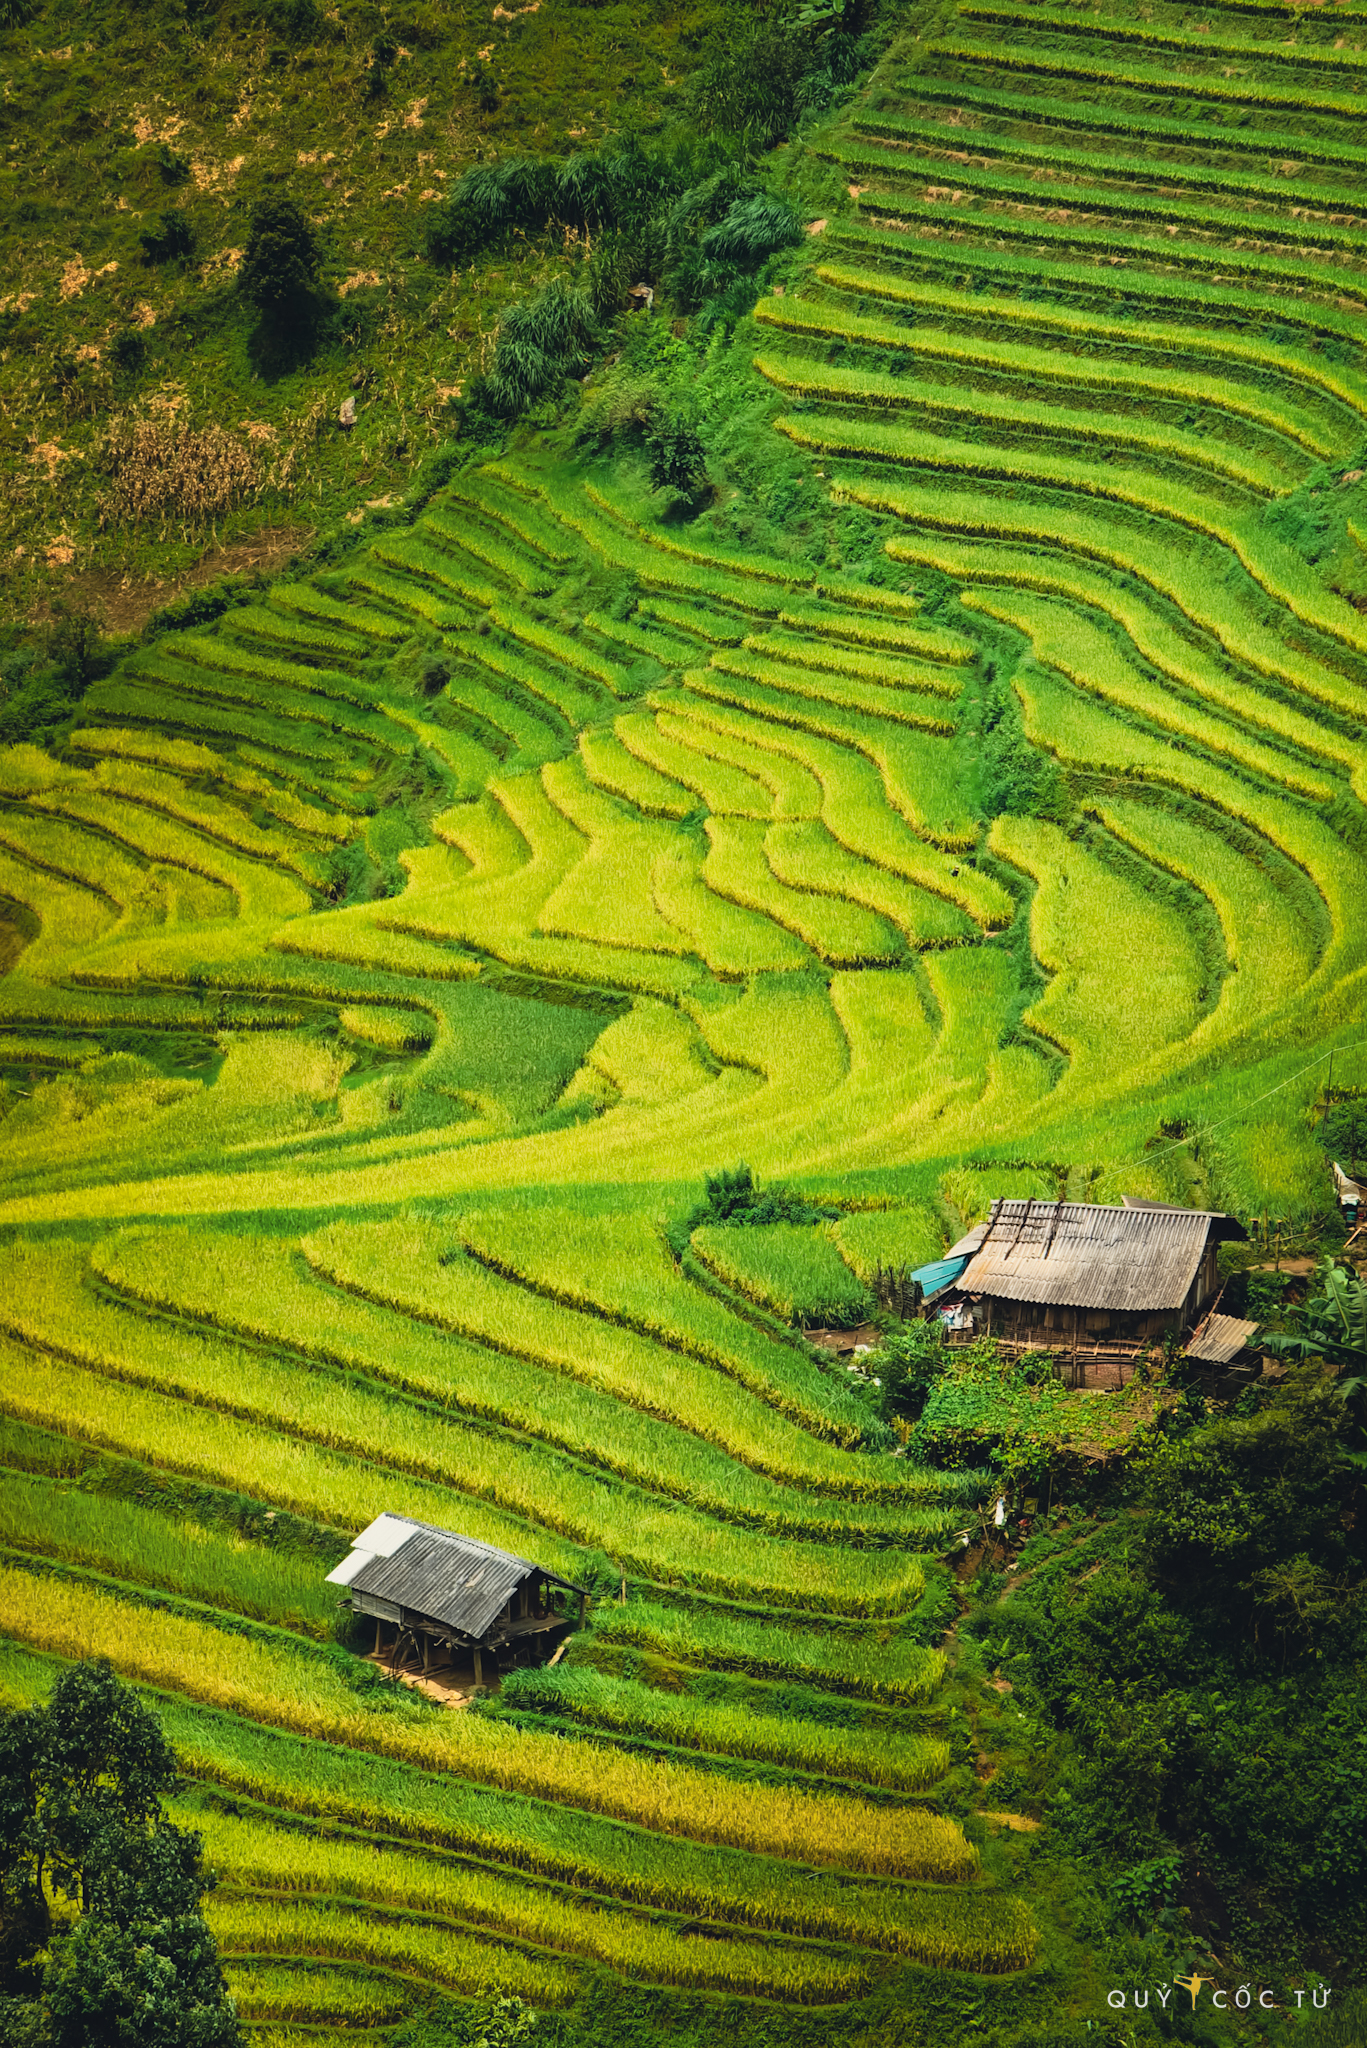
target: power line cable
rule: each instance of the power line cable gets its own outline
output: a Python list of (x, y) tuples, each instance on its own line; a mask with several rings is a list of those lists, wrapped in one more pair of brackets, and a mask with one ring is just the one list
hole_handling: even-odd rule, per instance
[(1367, 1049), (1367, 1040), (1356, 1045), (1331, 1047), (1285, 1080), (1224, 1118), (1189, 1133), (1157, 1151), (1147, 1151), (1117, 1165), (1092, 1184), (1094, 1188), (1105, 1184), (1135, 1165), (1150, 1163), (1209, 1135), (1248, 1114), (1251, 1110), (1292, 1084), (1320, 1064), (1339, 1055)]

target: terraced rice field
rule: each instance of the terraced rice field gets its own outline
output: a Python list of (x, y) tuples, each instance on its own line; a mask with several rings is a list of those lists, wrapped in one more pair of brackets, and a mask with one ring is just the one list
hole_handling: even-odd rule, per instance
[[(981, 1483), (897, 1457), (868, 1393), (794, 1328), (821, 1304), (857, 1315), (879, 1270), (933, 1259), (956, 1230), (940, 1182), (963, 1161), (1068, 1160), (1120, 1192), (1184, 1199), (1149, 1147), (1161, 1118), (1223, 1123), (1201, 1196), (1227, 1209), (1301, 1201), (1314, 1173), (1303, 1078), (1239, 1119), (1360, 1019), (1367, 950), (1366, 222), (1359, 96), (1367, 55), (1334, 15), (1212, 6), (1200, 18), (1161, 0), (1140, 21), (1064, 7), (965, 4), (938, 38), (905, 36), (812, 145), (848, 192), (745, 331), (775, 432), (868, 524), (874, 572), (734, 546), (699, 521), (662, 523), (631, 478), (526, 434), (340, 564), (142, 647), (89, 692), (65, 753), (0, 755), (0, 898), (17, 943), (0, 995), (6, 1174), (0, 1210), (0, 1688), (8, 1701), (41, 1695), (59, 1659), (100, 1652), (153, 1693), (190, 1774), (184, 1802), (221, 1876), (211, 1916), (256, 2039), (391, 2023), (423, 1988), (565, 2006), (602, 1970), (649, 1985), (798, 2006), (848, 2005), (913, 1967), (1001, 1980), (1034, 1967), (1039, 1931), (1027, 1898), (998, 1886), (944, 1795), (952, 1752), (926, 1605)], [(322, 1574), (384, 1508), (470, 1531), (590, 1588), (592, 1626), (557, 1671), (511, 1678), (496, 1711), (456, 1712), (358, 1683)], [(677, 1234), (705, 1173), (741, 1160), (845, 1207), (817, 1231)], [(1039, 802), (999, 795), (991, 763), (1028, 760)]]

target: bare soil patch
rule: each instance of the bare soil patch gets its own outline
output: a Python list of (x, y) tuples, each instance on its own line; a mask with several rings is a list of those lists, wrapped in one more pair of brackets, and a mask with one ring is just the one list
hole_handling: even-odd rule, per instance
[(368, 1653), (365, 1660), (375, 1665), (389, 1676), (453, 1709), (461, 1709), (469, 1706), (483, 1688), (475, 1686), (472, 1672), (463, 1673), (452, 1667), (426, 1674), (405, 1669), (396, 1669), (384, 1653), (378, 1654)]
[(267, 527), (226, 545), (211, 548), (189, 569), (172, 577), (139, 576), (116, 569), (91, 569), (72, 575), (59, 586), (68, 603), (87, 603), (102, 616), (107, 632), (120, 638), (140, 632), (151, 615), (186, 591), (229, 576), (274, 575), (310, 547), (316, 530), (305, 525)]
[(808, 1329), (803, 1333), (809, 1342), (841, 1355), (851, 1355), (857, 1347), (877, 1348), (881, 1341), (881, 1333), (875, 1324), (866, 1324), (850, 1330)]

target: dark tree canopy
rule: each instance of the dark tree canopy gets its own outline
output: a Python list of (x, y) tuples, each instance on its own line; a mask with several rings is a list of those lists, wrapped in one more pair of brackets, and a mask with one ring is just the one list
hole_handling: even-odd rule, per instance
[(160, 1816), (160, 1795), (173, 1787), (176, 1775), (175, 1759), (156, 1719), (103, 1661), (76, 1667), (59, 1678), (42, 1719), (38, 1764), (41, 1792), (41, 1838), (53, 1881), (88, 1907), (92, 1885), (99, 1885), (114, 1841), (151, 1826)]
[(321, 293), (319, 277), (322, 251), (313, 227), (296, 204), (286, 197), (262, 200), (252, 212), (237, 288), (268, 320), (285, 327), (306, 324), (316, 315)]
[[(241, 2048), (241, 2035), (200, 1903), (211, 1882), (202, 1869), (200, 1837), (166, 1819), (160, 1800), (176, 1781), (176, 1760), (157, 1720), (102, 1659), (73, 1667), (58, 1679), (47, 1705), (0, 1715), (0, 2038), (32, 2048)], [(80, 1916), (67, 1933), (54, 1926), (44, 1886), (76, 1903)]]

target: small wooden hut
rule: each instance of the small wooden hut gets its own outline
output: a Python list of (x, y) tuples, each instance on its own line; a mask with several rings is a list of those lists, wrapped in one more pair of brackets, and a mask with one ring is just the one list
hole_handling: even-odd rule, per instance
[(1007, 1351), (1040, 1350), (1067, 1358), (1074, 1378), (1090, 1359), (1122, 1369), (1138, 1353), (1191, 1330), (1218, 1295), (1217, 1254), (1220, 1242), (1248, 1237), (1238, 1221), (1221, 1213), (1186, 1210), (1128, 1198), (1120, 1206), (1029, 1200), (998, 1200), (976, 1233), (977, 1243), (953, 1287), (953, 1300), (971, 1308), (972, 1329), (998, 1337)]
[[(483, 1683), (483, 1658), (518, 1660), (551, 1651), (556, 1639), (583, 1621), (586, 1590), (533, 1563), (468, 1536), (384, 1512), (354, 1539), (352, 1550), (325, 1582), (346, 1588), (352, 1611), (376, 1618), (375, 1653), (383, 1648), (386, 1627), (394, 1629), (390, 1660), (399, 1666), (411, 1655), (424, 1674), (450, 1664), (458, 1655), (471, 1657), (476, 1684)], [(578, 1600), (574, 1613), (566, 1611), (565, 1594)]]

